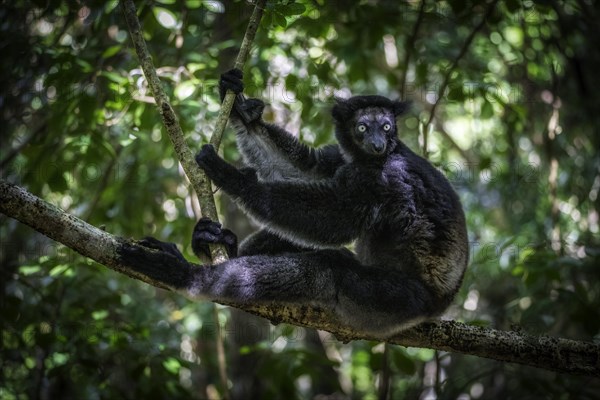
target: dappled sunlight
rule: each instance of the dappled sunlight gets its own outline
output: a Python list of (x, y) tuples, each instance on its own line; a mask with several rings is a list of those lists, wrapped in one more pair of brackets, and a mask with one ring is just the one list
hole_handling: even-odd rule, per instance
[[(427, 2), (413, 1), (320, 2), (301, 0), (268, 3), (244, 69), (245, 94), (266, 100), (265, 120), (285, 127), (306, 144), (321, 146), (335, 142), (331, 110), (335, 97), (374, 94), (413, 102), (411, 110), (397, 121), (400, 139), (418, 155), (424, 155), (454, 186), (466, 211), (470, 262), (461, 287), (450, 309), (441, 317), (513, 334), (530, 333), (540, 340), (563, 338), (593, 342), (600, 338), (600, 212), (599, 208), (600, 174), (600, 94), (596, 89), (600, 58), (597, 46), (600, 3), (591, 1), (538, 2), (530, 1)], [(0, 235), (2, 345), (0, 351), (0, 399), (64, 398), (291, 399), (333, 398), (442, 399), (552, 398), (595, 399), (600, 390), (598, 380), (440, 350), (408, 348), (367, 341), (341, 342), (328, 333), (263, 320), (205, 301), (194, 302), (101, 268), (99, 264), (1, 214)], [(2, 43), (0, 166), (3, 180), (13, 183), (97, 227), (98, 232), (131, 239), (151, 235), (177, 245), (185, 258), (198, 264), (190, 245), (191, 232), (201, 212), (200, 202), (163, 125), (153, 92), (138, 60), (120, 2), (45, 2), (4, 2), (0, 8)], [(253, 1), (140, 1), (138, 15), (155, 69), (193, 154), (211, 139), (221, 105), (218, 89), (219, 75), (232, 67), (252, 11)], [(242, 239), (258, 227), (255, 221), (248, 221), (217, 185), (212, 187), (221, 221)], [(251, 298), (257, 281), (254, 269), (242, 274), (224, 273), (214, 285), (224, 291), (238, 288)], [(242, 165), (234, 131), (227, 129), (219, 150), (226, 161)], [(528, 343), (501, 350), (521, 354)], [(478, 347), (475, 338), (464, 337), (465, 346)]]

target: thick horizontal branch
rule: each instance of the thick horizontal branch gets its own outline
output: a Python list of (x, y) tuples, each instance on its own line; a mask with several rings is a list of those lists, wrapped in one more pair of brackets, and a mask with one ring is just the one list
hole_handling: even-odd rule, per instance
[[(542, 336), (534, 336), (519, 332), (511, 332), (472, 326), (452, 321), (439, 321), (424, 323), (388, 340), (389, 343), (412, 347), (421, 347), (466, 354), (542, 368), (559, 372), (595, 376), (600, 376), (600, 345), (594, 343)], [(164, 283), (153, 280), (119, 261), (118, 251), (121, 247), (135, 245), (134, 241), (118, 237), (94, 227), (35, 196), (20, 187), (0, 180), (0, 212), (18, 220), (36, 230), (111, 269), (160, 288), (165, 288)], [(324, 310), (307, 306), (289, 306), (228, 304), (277, 323), (283, 322), (329, 331), (342, 341), (374, 339), (348, 327), (334, 315)], [(142, 247), (146, 251), (153, 251)]]
[(153, 281), (118, 262), (117, 251), (123, 245), (124, 240), (87, 223), (80, 219), (67, 213), (63, 210), (35, 196), (19, 186), (0, 180), (0, 212), (21, 222), (52, 239), (109, 268), (150, 284), (154, 286), (164, 288), (165, 286), (160, 282)]

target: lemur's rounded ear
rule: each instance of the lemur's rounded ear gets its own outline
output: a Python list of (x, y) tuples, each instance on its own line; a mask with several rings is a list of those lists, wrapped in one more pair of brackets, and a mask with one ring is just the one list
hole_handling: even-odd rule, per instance
[(393, 112), (395, 116), (398, 116), (403, 114), (409, 110), (413, 102), (409, 101), (404, 101), (396, 100), (394, 101), (393, 102)]
[(335, 96), (334, 99), (335, 104), (332, 109), (332, 115), (335, 119), (340, 121), (345, 119), (350, 114), (349, 109), (348, 100), (340, 97)]

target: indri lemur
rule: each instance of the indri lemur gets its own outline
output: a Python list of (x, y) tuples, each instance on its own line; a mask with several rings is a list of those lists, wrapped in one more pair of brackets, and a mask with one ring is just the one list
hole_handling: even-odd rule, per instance
[[(408, 109), (406, 103), (379, 96), (359, 96), (337, 101), (332, 112), (339, 144), (316, 149), (307, 147), (285, 130), (264, 122), (261, 117), (264, 105), (260, 100), (244, 98), (241, 71), (232, 70), (222, 76), (220, 87), (223, 95), (228, 88), (238, 94), (230, 119), (237, 132), (238, 145), (247, 168), (239, 170), (219, 157), (211, 145), (204, 145), (195, 159), (212, 181), (263, 227), (240, 245), (238, 257), (235, 235), (218, 224), (202, 218), (194, 230), (192, 244), (195, 254), (206, 253), (209, 243), (225, 243), (232, 259), (221, 264), (199, 267), (188, 264), (174, 245), (147, 238), (145, 245), (166, 251), (151, 259), (132, 248), (122, 254), (128, 261), (139, 266), (140, 271), (191, 297), (237, 303), (312, 304), (335, 312), (343, 322), (362, 332), (384, 338), (443, 312), (451, 302), (460, 285), (469, 256), (464, 216), (458, 197), (445, 177), (424, 159), (412, 152), (398, 137), (396, 118)], [(354, 242), (355, 254), (342, 246)]]

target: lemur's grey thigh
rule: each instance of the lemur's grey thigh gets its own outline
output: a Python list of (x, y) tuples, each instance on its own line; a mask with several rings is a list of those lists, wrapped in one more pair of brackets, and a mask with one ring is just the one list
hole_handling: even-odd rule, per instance
[(247, 256), (263, 254), (268, 255), (273, 255), (285, 253), (291, 253), (307, 251), (308, 249), (281, 238), (265, 229), (261, 229), (250, 235), (241, 242), (238, 252), (239, 256)]

